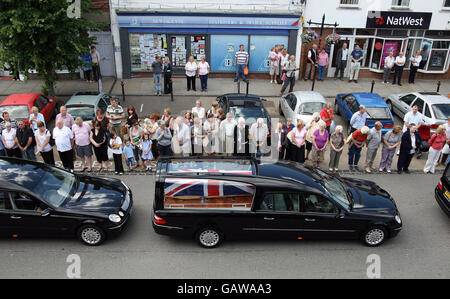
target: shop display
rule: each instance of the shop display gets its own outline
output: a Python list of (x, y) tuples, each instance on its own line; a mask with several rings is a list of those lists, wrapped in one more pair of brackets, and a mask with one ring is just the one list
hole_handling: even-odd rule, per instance
[(173, 36), (171, 37), (172, 55), (172, 60), (173, 66), (178, 67), (184, 67), (187, 62), (187, 51), (186, 47), (185, 36)]
[(165, 34), (130, 34), (130, 49), (131, 65), (132, 71), (152, 71), (151, 65), (155, 60), (155, 56), (165, 57), (167, 54), (167, 39)]
[(199, 61), (201, 61), (202, 57), (206, 57), (206, 36), (191, 36), (191, 54), (194, 58), (194, 60)]

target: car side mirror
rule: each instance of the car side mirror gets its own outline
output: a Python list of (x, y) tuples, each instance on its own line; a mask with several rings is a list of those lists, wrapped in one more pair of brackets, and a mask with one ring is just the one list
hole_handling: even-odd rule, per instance
[(41, 212), (41, 216), (45, 217), (50, 215), (51, 210), (52, 209), (48, 208), (46, 209)]

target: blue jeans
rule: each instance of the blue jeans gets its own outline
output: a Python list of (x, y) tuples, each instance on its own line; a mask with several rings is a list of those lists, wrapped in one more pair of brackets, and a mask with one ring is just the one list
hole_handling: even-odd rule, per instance
[(162, 92), (162, 75), (161, 73), (159, 74), (154, 74), (154, 87), (155, 93), (161, 94)]
[(318, 79), (320, 80), (324, 80), (325, 70), (326, 70), (326, 66), (320, 66), (319, 64), (318, 71)]
[(359, 161), (362, 148), (357, 148), (353, 143), (352, 145), (349, 149), (348, 155), (349, 154), (348, 164), (351, 166), (355, 165), (357, 166)]
[(200, 75), (201, 86), (201, 90), (206, 90), (207, 88), (207, 86), (208, 74), (204, 75)]
[(236, 67), (236, 76), (235, 80), (238, 80), (239, 79), (239, 75), (242, 74), (242, 76), (243, 80), (247, 80), (246, 79), (244, 72), (244, 69), (246, 65), (244, 64), (237, 64)]
[(36, 161), (36, 158), (34, 150), (34, 146), (29, 146), (26, 151), (22, 151), (22, 158), (27, 160)]

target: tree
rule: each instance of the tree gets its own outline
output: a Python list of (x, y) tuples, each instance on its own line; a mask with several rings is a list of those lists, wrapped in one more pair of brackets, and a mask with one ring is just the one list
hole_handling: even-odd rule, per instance
[(91, 0), (0, 0), (0, 63), (8, 66), (12, 69), (26, 74), (30, 70), (35, 70), (44, 84), (40, 89), (44, 93), (54, 96), (54, 85), (57, 80), (56, 70), (66, 69), (73, 72), (84, 63), (80, 58), (81, 54), (89, 51), (89, 47), (95, 42), (95, 38), (88, 35), (88, 31), (99, 30), (105, 25), (78, 17), (76, 12), (81, 12), (81, 17), (85, 13), (92, 12), (89, 8), (91, 4)]

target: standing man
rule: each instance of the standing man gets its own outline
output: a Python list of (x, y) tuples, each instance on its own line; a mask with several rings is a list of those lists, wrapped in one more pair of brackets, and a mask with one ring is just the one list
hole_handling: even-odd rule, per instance
[(372, 129), (371, 128), (367, 137), (368, 144), (367, 145), (367, 151), (366, 155), (365, 168), (366, 172), (371, 173), (371, 171), (375, 169), (373, 166), (373, 163), (377, 154), (378, 148), (379, 148), (382, 141), (382, 127), (383, 127), (381, 122), (377, 121)]
[(160, 56), (156, 56), (155, 59), (155, 60), (152, 64), (153, 73), (154, 83), (154, 89), (155, 95), (161, 96), (162, 94), (162, 78), (163, 64), (162, 64)]
[(283, 84), (280, 92), (282, 96), (284, 92), (288, 85), (290, 85), (289, 90), (289, 92), (292, 92), (295, 84), (295, 71), (297, 70), (296, 65), (295, 59), (295, 55), (292, 55), (289, 60), (289, 62), (285, 65), (286, 75), (286, 79)]
[(116, 132), (116, 133), (122, 140), (121, 130), (122, 124), (122, 120), (126, 118), (123, 109), (120, 105), (117, 104), (118, 100), (116, 97), (111, 97), (110, 101), (110, 105), (107, 107), (106, 114), (106, 118), (109, 119), (111, 126), (110, 130)]
[(91, 46), (91, 53), (92, 69), (94, 80), (97, 81), (101, 78), (100, 67), (100, 56), (98, 52), (97, 51), (95, 46)]
[(326, 123), (326, 130), (328, 131), (329, 135), (330, 137), (331, 135), (331, 134), (330, 130), (332, 122), (334, 119), (334, 113), (331, 107), (332, 107), (332, 105), (331, 103), (327, 103), (320, 113), (320, 116), (322, 120)]
[(359, 69), (360, 71), (361, 63), (362, 59), (363, 61), (364, 55), (362, 50), (361, 50), (359, 45), (355, 45), (355, 50), (352, 51), (351, 56), (351, 65), (349, 81), (350, 82), (354, 80), (355, 83), (358, 83)]
[(73, 159), (73, 155), (74, 137), (71, 129), (65, 127), (61, 119), (56, 122), (56, 126), (53, 131), (53, 139), (55, 140), (55, 144), (64, 168), (69, 171), (73, 173), (74, 166)]
[(395, 58), (393, 57), (393, 53), (394, 52), (390, 51), (388, 56), (386, 56), (384, 61), (383, 80), (384, 84), (387, 84), (389, 79), (390, 74), (395, 63)]
[(17, 129), (18, 128), (18, 124), (17, 120), (13, 119), (11, 119), (9, 113), (6, 111), (5, 111), (2, 113), (3, 119), (4, 120), (0, 122), (0, 131), (4, 130), (6, 128), (5, 125), (5, 124), (9, 122), (11, 124), (11, 128)]
[(339, 73), (340, 75), (339, 79), (342, 80), (344, 75), (345, 70), (347, 66), (347, 62), (349, 53), (347, 46), (348, 47), (347, 43), (344, 43), (342, 47), (338, 50), (336, 58), (336, 69), (334, 79), (337, 80)]
[(306, 81), (309, 79), (308, 78), (312, 80), (315, 75), (315, 70), (317, 62), (318, 55), (317, 50), (318, 47), (317, 44), (313, 44), (312, 48), (308, 51), (307, 58), (307, 62), (304, 80)]
[(238, 123), (234, 128), (234, 142), (235, 140), (234, 147), (234, 154), (238, 156), (245, 156), (249, 154), (249, 129), (247, 125), (245, 123), (245, 119), (241, 116), (238, 121)]
[(416, 124), (416, 130), (418, 130), (422, 125), (423, 116), (422, 115), (419, 111), (418, 113), (419, 108), (418, 105), (414, 105), (412, 109), (412, 111), (410, 111), (407, 113), (405, 115), (403, 120), (404, 120), (403, 132), (406, 132), (410, 125), (412, 124)]
[(366, 111), (366, 107), (364, 105), (360, 105), (359, 110), (359, 111), (354, 113), (350, 121), (351, 130), (351, 134), (352, 133), (357, 130), (360, 129), (365, 126), (366, 120), (368, 115)]
[(232, 119), (232, 115), (229, 111), (226, 115), (226, 119), (221, 122), (219, 129), (223, 147), (222, 147), (227, 155), (231, 155), (233, 154), (234, 146), (234, 129), (236, 125), (236, 121)]
[(61, 106), (60, 109), (60, 113), (56, 116), (55, 121), (55, 122), (59, 120), (60, 118), (63, 122), (63, 125), (71, 129), (72, 129), (73, 125), (75, 124), (73, 116), (68, 113), (67, 114), (67, 110), (66, 106)]
[(182, 155), (184, 156), (188, 156), (191, 152), (191, 129), (184, 122), (183, 117), (180, 116), (176, 118), (176, 126), (174, 131), (178, 145)]
[(248, 66), (249, 56), (248, 52), (245, 51), (244, 47), (245, 46), (241, 44), (240, 46), (240, 50), (236, 52), (235, 57), (235, 61), (234, 61), (236, 68), (236, 76), (234, 82), (238, 82), (240, 74), (242, 74), (243, 82), (247, 82), (244, 72), (244, 67)]
[(261, 156), (265, 153), (265, 148), (267, 140), (268, 130), (267, 126), (262, 118), (258, 118), (256, 123), (254, 123), (251, 127), (249, 132), (251, 137), (252, 143), (253, 148), (252, 148), (251, 152), (257, 158)]
[(421, 51), (419, 50), (417, 50), (415, 54), (410, 58), (411, 64), (409, 79), (408, 83), (413, 84), (414, 84), (416, 74), (418, 69), (419, 69), (421, 61), (422, 61)]
[(396, 83), (396, 78), (397, 80), (397, 84), (400, 86), (402, 86), (401, 81), (403, 71), (406, 61), (406, 57), (404, 57), (403, 52), (399, 52), (399, 56), (396, 57), (395, 62), (395, 67), (394, 65), (395, 71), (393, 81), (393, 83), (391, 84), (395, 85)]
[(19, 148), (21, 152), (22, 156), (22, 158), (27, 160), (36, 161), (36, 158), (34, 148), (35, 143), (34, 138), (34, 134), (32, 130), (27, 126), (25, 125), (24, 121), (20, 120), (18, 123), (18, 128), (16, 132), (15, 141)]

